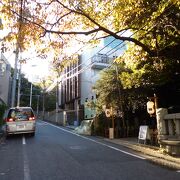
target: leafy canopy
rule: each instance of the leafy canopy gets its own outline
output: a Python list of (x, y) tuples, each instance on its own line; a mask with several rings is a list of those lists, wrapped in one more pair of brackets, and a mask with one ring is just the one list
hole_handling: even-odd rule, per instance
[[(8, 21), (8, 25), (17, 31), (19, 22), (18, 19), (21, 19), (22, 37), (24, 44), (20, 46), (23, 48), (34, 41), (34, 45), (46, 44), (44, 51), (51, 51), (62, 47), (62, 41), (64, 48), (71, 44), (72, 40), (77, 38), (80, 41), (91, 38), (96, 39), (110, 35), (120, 40), (132, 42), (139, 46), (151, 56), (153, 57), (158, 56), (171, 57), (175, 58), (180, 57), (176, 50), (179, 48), (179, 8), (180, 2), (177, 0), (126, 0), (96, 0), (98, 1), (90, 0), (43, 0), (45, 1), (37, 0), (24, 0), (18, 1), (2, 0), (1, 5), (3, 6), (1, 12)], [(125, 35), (126, 30), (132, 31), (134, 35), (131, 37)], [(44, 37), (48, 37), (48, 41), (43, 40)], [(79, 35), (86, 35), (82, 37), (79, 37)], [(39, 37), (43, 37), (40, 40)]]

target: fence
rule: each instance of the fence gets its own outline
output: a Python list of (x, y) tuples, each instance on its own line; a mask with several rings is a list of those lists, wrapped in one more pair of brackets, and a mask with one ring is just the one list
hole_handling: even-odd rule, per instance
[[(64, 125), (66, 124), (71, 125), (75, 125), (73, 124), (77, 121), (79, 121), (79, 125), (80, 123), (84, 118), (84, 113), (82, 109), (79, 109), (78, 113), (76, 110), (59, 110), (57, 113), (55, 110), (51, 112), (46, 112), (44, 116), (44, 119), (53, 123), (59, 124), (60, 125)], [(41, 111), (40, 115), (41, 119), (43, 117), (42, 113)]]

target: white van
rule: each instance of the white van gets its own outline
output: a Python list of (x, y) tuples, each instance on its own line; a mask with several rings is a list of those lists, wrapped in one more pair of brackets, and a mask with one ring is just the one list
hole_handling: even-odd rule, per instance
[(33, 136), (35, 135), (36, 123), (36, 121), (34, 113), (31, 107), (14, 107), (14, 108), (7, 109), (9, 110), (5, 113), (4, 119), (5, 123), (5, 131), (6, 135), (13, 134), (19, 134), (28, 133), (32, 135)]

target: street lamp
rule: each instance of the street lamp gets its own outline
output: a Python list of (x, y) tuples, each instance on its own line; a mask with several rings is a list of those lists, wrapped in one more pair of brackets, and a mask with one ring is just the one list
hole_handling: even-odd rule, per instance
[(42, 84), (43, 90), (41, 91), (42, 95), (42, 111), (43, 109), (42, 116), (43, 120), (44, 120), (45, 114), (45, 98), (46, 86), (46, 82), (44, 78), (42, 81)]
[(30, 108), (32, 104), (32, 86), (33, 86), (31, 81), (30, 94)]
[(17, 66), (19, 54), (19, 49), (18, 42), (16, 46), (15, 57), (14, 71), (13, 78), (12, 87), (12, 91), (11, 106), (13, 107), (15, 105), (15, 101), (16, 87), (17, 72)]
[(58, 76), (57, 78), (56, 91), (56, 124), (58, 121), (58, 116), (59, 102), (59, 85)]
[(20, 106), (20, 101), (21, 93), (20, 95), (21, 87), (21, 70), (22, 64), (25, 64), (27, 62), (24, 60), (19, 60), (20, 68), (19, 66), (18, 80), (18, 91), (17, 102), (17, 106)]
[(37, 106), (36, 115), (38, 118), (39, 112), (39, 99), (40, 95), (36, 95), (37, 97)]

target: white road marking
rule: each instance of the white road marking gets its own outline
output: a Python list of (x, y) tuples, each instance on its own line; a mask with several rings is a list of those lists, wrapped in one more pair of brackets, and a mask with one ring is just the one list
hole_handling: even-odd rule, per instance
[[(24, 147), (23, 150), (23, 158), (24, 172), (24, 180), (31, 180), (30, 175), (30, 171), (29, 167), (28, 158)], [(25, 137), (23, 134), (22, 140), (22, 144), (25, 145), (26, 145), (26, 142)]]
[(114, 149), (115, 150), (131, 156), (141, 159), (145, 160), (146, 158), (136, 155), (120, 149), (118, 148), (116, 148), (112, 146), (106, 144), (92, 139), (81, 135), (75, 133), (67, 130), (55, 125), (45, 122), (43, 122), (49, 125), (59, 129), (66, 132), (70, 133), (77, 136), (88, 140), (98, 144), (102, 145), (111, 149)]
[(27, 154), (26, 153), (24, 148), (23, 152), (23, 156), (24, 170), (24, 180), (31, 180), (30, 173), (29, 165), (28, 160)]
[(25, 145), (26, 143), (25, 136), (23, 136), (22, 139), (22, 144)]
[(180, 173), (180, 170), (175, 171), (179, 173)]

